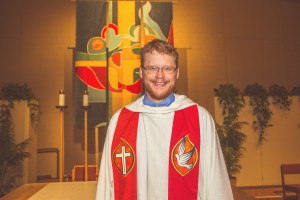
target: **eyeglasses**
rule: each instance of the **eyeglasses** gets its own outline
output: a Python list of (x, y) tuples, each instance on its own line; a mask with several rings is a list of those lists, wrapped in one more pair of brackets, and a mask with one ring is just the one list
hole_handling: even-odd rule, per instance
[(156, 66), (146, 66), (148, 67), (143, 67), (147, 72), (152, 73), (156, 73), (160, 70), (162, 70), (162, 72), (167, 73), (172, 73), (178, 68), (167, 66), (160, 67)]

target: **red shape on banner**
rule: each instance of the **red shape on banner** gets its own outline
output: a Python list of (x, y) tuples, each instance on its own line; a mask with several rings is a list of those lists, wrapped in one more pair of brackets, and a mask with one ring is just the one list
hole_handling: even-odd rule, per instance
[(139, 94), (141, 92), (142, 88), (142, 84), (141, 79), (138, 79), (136, 82), (130, 85), (126, 85), (119, 82), (118, 84), (119, 88), (121, 88), (125, 89), (130, 92), (134, 94)]
[(168, 35), (168, 39), (167, 39), (170, 44), (174, 46), (174, 39), (173, 26), (173, 22), (172, 20), (170, 27), (169, 34)]
[[(100, 66), (95, 67), (77, 66), (76, 69), (76, 73), (80, 80), (84, 82), (87, 85), (95, 89), (101, 90), (105, 90), (106, 88), (106, 67)], [(141, 92), (142, 87), (141, 83), (141, 79), (137, 80), (137, 81), (130, 85), (126, 85), (122, 83), (118, 83), (118, 88), (113, 88), (110, 83), (109, 86), (109, 91), (114, 92), (122, 92), (122, 89), (125, 89), (134, 94), (137, 94)]]
[(114, 63), (115, 64), (120, 67), (121, 65), (121, 52), (116, 52), (112, 54), (111, 57), (111, 58)]
[[(82, 81), (89, 86), (96, 89), (103, 90), (105, 89), (105, 84), (106, 78), (105, 74), (106, 72), (106, 68), (104, 67), (90, 67), (82, 66), (78, 67), (77, 65), (76, 69), (76, 73), (80, 80)], [(97, 75), (96, 73), (97, 71)], [(101, 75), (102, 73), (102, 77)], [(104, 73), (104, 77), (103, 75)]]

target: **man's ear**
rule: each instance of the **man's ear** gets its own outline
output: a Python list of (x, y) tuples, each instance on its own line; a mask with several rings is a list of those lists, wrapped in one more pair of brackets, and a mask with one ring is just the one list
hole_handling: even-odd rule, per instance
[(139, 70), (139, 74), (140, 78), (143, 78), (142, 69), (142, 67), (140, 67)]
[(179, 69), (178, 67), (176, 74), (177, 72), (176, 77), (177, 80), (179, 77)]

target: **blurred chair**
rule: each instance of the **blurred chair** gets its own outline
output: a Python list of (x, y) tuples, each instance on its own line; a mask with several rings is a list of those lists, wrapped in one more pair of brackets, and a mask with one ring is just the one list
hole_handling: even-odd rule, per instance
[[(83, 165), (74, 165), (73, 169), (72, 170), (72, 181), (85, 181), (85, 166)], [(94, 181), (98, 180), (98, 167), (95, 165), (88, 165), (88, 181)]]
[(299, 182), (296, 184), (291, 184), (287, 183), (287, 175), (296, 175), (296, 174), (300, 175), (300, 164), (282, 164), (281, 167), (282, 189), (283, 187), (283, 200), (286, 200), (286, 192), (295, 192), (296, 194), (297, 200), (300, 200), (300, 179)]

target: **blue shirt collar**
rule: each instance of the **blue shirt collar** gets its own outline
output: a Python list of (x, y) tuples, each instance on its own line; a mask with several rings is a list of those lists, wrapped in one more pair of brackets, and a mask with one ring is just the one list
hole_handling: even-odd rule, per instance
[(168, 96), (168, 97), (158, 104), (157, 104), (153, 102), (147, 97), (146, 93), (145, 92), (143, 101), (144, 105), (147, 105), (153, 107), (166, 107), (168, 106), (175, 101), (175, 96), (173, 92)]

